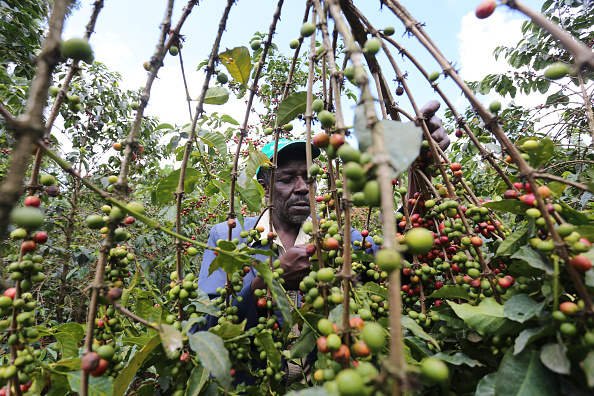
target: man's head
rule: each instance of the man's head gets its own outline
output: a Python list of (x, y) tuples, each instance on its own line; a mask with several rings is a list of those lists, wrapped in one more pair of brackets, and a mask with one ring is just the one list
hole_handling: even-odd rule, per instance
[[(306, 143), (302, 141), (296, 141), (290, 142), (282, 138), (279, 142), (279, 148), (277, 164), (277, 171), (275, 176), (273, 197), (274, 215), (281, 221), (290, 224), (299, 225), (305, 221), (310, 215), (307, 179), (307, 168), (305, 146)], [(260, 169), (257, 175), (258, 180), (263, 186), (268, 197), (270, 189), (269, 187), (271, 172)], [(263, 152), (271, 159), (274, 151), (274, 144), (272, 143), (263, 148)], [(317, 157), (320, 153), (319, 149), (312, 147), (312, 157)]]

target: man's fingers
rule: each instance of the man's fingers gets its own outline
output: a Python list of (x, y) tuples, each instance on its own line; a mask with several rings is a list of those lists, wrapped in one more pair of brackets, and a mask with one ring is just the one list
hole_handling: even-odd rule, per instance
[(433, 133), (433, 131), (435, 131), (441, 128), (443, 128), (442, 125), (442, 121), (439, 117), (433, 116), (427, 119), (426, 120), (426, 124), (429, 131), (429, 132)]
[(420, 109), (420, 111), (426, 119), (428, 119), (432, 117), (437, 111), (440, 107), (440, 102), (436, 100), (431, 100), (424, 106)]

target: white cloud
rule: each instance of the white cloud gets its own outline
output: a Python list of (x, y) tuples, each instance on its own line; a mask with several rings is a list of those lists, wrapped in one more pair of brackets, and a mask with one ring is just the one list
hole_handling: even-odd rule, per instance
[(521, 25), (524, 21), (517, 19), (508, 20), (508, 14), (497, 12), (487, 19), (478, 19), (472, 11), (461, 18), (461, 29), (458, 35), (459, 43), (460, 64), (461, 68), (460, 73), (465, 80), (472, 81), (480, 80), (488, 74), (504, 72), (511, 69), (502, 56), (496, 61), (493, 52), (497, 46), (515, 46), (522, 37)]

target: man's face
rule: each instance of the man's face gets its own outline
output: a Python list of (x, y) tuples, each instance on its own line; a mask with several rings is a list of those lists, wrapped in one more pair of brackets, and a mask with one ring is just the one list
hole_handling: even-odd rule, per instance
[(305, 159), (289, 159), (279, 163), (275, 177), (273, 197), (274, 215), (280, 220), (286, 223), (300, 225), (311, 215), (310, 211), (307, 180), (307, 169)]

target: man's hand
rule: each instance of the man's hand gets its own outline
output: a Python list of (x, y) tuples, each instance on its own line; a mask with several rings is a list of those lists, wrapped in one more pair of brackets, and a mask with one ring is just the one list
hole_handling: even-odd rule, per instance
[[(285, 282), (283, 287), (287, 290), (298, 290), (299, 284), (310, 271), (310, 264), (309, 257), (306, 252), (306, 244), (300, 244), (289, 248), (284, 254), (279, 257), (281, 264), (280, 268), (282, 268), (284, 272), (282, 276)], [(257, 276), (252, 282), (251, 287), (252, 293), (257, 289), (267, 288), (267, 286), (261, 277)], [(256, 298), (254, 295), (254, 300), (257, 304)]]
[(432, 137), (438, 144), (444, 152), (450, 145), (450, 140), (447, 134), (445, 129), (442, 124), (442, 120), (435, 115), (440, 106), (440, 102), (436, 100), (432, 100), (420, 109), (420, 111), (426, 119), (426, 124), (430, 133)]

